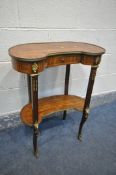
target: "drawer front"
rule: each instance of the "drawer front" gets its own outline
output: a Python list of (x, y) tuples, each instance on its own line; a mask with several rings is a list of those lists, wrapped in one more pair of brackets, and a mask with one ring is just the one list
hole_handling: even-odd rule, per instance
[(74, 56), (70, 55), (72, 56), (68, 55), (64, 55), (60, 56), (51, 56), (47, 58), (47, 67), (49, 67), (61, 65), (70, 64), (74, 64), (79, 63), (81, 58), (80, 55), (72, 55)]

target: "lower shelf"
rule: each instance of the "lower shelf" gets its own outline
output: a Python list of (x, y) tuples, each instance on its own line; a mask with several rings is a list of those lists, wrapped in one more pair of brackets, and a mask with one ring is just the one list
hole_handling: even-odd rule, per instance
[[(84, 101), (86, 101), (82, 98), (77, 96), (71, 95), (55, 95), (57, 96), (52, 96), (39, 99), (38, 102), (38, 123), (40, 123), (44, 117), (48, 115), (56, 112), (65, 110), (70, 109), (75, 109), (79, 111), (82, 111), (84, 106)], [(22, 122), (23, 122), (28, 125), (32, 125), (33, 124), (32, 109), (32, 105), (31, 103), (26, 105), (25, 105), (21, 111), (20, 115), (21, 117)]]

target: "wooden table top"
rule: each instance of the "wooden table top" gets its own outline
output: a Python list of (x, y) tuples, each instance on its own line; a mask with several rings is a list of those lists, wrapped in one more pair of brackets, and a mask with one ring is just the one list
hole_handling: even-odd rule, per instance
[(9, 54), (10, 56), (19, 60), (28, 61), (37, 61), (41, 60), (46, 59), (46, 57), (53, 55), (68, 54), (73, 54), (71, 53), (78, 54), (95, 55), (103, 55), (101, 54), (105, 53), (105, 49), (101, 47), (97, 46), (93, 44), (84, 43), (80, 42), (74, 42), (68, 41), (70, 42), (54, 42), (36, 43), (30, 43), (17, 45), (9, 49)]

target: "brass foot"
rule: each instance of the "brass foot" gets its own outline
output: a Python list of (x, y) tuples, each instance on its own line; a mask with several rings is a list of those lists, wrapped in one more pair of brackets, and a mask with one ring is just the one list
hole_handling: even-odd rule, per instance
[(82, 141), (82, 134), (78, 134), (77, 138), (78, 138), (79, 141)]
[(34, 151), (34, 155), (37, 159), (39, 156), (38, 150), (36, 151)]

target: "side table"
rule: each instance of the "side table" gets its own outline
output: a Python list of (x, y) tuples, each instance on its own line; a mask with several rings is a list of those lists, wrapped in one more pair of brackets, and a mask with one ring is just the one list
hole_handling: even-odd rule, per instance
[[(78, 134), (78, 139), (81, 139), (83, 125), (88, 117), (91, 97), (94, 82), (96, 74), (97, 69), (100, 63), (102, 54), (105, 54), (105, 49), (101, 47), (92, 44), (77, 42), (48, 42), (44, 43), (30, 43), (18, 45), (14, 46), (9, 49), (9, 54), (12, 59), (12, 65), (15, 70), (19, 72), (27, 74), (28, 81), (29, 99), (29, 103), (23, 107), (20, 113), (21, 118), (22, 122), (30, 126), (33, 126), (33, 144), (34, 154), (37, 158), (38, 153), (37, 138), (39, 125), (42, 121), (43, 117), (55, 112), (59, 111), (63, 111), (63, 119), (67, 118), (66, 117), (66, 110), (71, 109), (75, 109), (83, 112), (82, 118), (80, 124)], [(65, 81), (64, 94), (41, 98), (38, 101), (38, 75), (47, 68), (61, 65), (66, 65)], [(90, 75), (85, 99), (77, 96), (68, 94), (68, 90), (70, 71), (70, 64), (78, 64), (80, 63), (86, 65), (90, 65), (91, 67)]]

